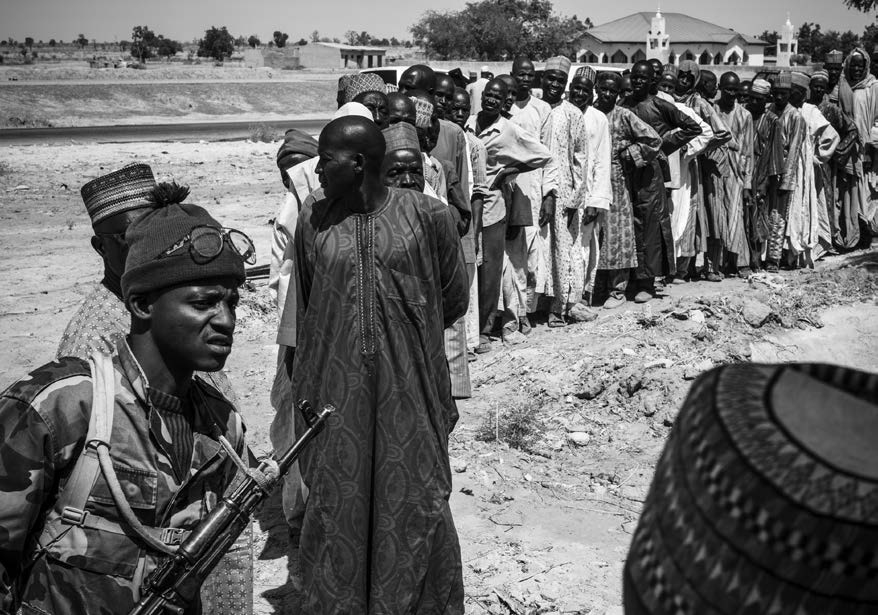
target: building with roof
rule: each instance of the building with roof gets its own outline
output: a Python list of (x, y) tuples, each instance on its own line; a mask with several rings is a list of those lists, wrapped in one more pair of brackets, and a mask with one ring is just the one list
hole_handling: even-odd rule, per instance
[(292, 51), (300, 66), (304, 68), (370, 68), (383, 66), (385, 62), (386, 48), (335, 43), (314, 42), (299, 46), (293, 46)]
[(740, 65), (763, 66), (766, 42), (756, 37), (742, 34), (732, 29), (679, 13), (658, 13), (641, 12), (593, 27), (582, 34), (574, 43), (577, 62), (627, 64), (656, 57), (667, 63), (677, 64), (684, 60), (692, 60), (704, 65)]

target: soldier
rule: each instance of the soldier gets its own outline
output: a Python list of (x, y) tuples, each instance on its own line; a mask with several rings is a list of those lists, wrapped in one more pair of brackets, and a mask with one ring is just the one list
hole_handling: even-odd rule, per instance
[[(245, 280), (244, 263), (252, 254), (252, 243), (241, 232), (225, 229), (201, 207), (181, 203), (181, 191), (133, 222), (126, 231), (127, 255), (120, 286), (131, 320), (128, 335), (119, 340), (109, 354), (97, 352), (89, 359), (66, 357), (40, 367), (0, 395), (0, 502), (0, 524), (4, 536), (0, 550), (0, 612), (76, 615), (129, 612), (140, 597), (142, 583), (161, 557), (171, 554), (214, 505), (236, 475), (234, 456), (245, 451), (243, 422), (230, 402), (194, 372), (222, 370), (232, 348), (239, 285)], [(201, 604), (188, 605), (186, 615), (201, 613)]]

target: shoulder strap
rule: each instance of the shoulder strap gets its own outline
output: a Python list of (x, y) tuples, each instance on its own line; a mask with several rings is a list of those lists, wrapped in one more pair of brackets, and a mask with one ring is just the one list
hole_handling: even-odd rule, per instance
[(76, 524), (81, 523), (85, 516), (85, 506), (100, 469), (97, 453), (97, 444), (102, 443), (108, 446), (112, 431), (113, 413), (115, 402), (115, 375), (111, 356), (96, 352), (89, 358), (89, 362), (93, 384), (93, 396), (88, 431), (86, 436), (84, 449), (75, 463), (67, 482), (59, 495), (55, 508), (63, 520)]
[[(77, 460), (65, 486), (58, 498), (55, 508), (62, 524), (92, 527), (105, 530), (119, 527), (115, 524), (101, 519), (89, 520), (85, 506), (99, 472), (103, 473), (117, 510), (131, 530), (154, 550), (169, 555), (175, 552), (162, 538), (166, 535), (155, 528), (146, 528), (138, 519), (128, 503), (114, 470), (109, 452), (115, 404), (115, 369), (110, 355), (95, 353), (89, 359), (93, 383), (93, 399), (88, 431), (83, 452)], [(171, 544), (180, 544), (172, 539)]]

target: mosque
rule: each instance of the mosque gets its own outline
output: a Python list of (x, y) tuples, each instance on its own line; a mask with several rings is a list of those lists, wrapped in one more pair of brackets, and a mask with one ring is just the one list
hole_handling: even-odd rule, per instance
[[(766, 65), (765, 50), (770, 44), (756, 37), (743, 34), (734, 30), (680, 13), (662, 13), (660, 9), (655, 13), (639, 12), (589, 29), (575, 41), (576, 62), (595, 64), (628, 64), (657, 57), (664, 63), (678, 64), (685, 60), (693, 60), (702, 65), (738, 65), (761, 66)], [(777, 44), (777, 66), (789, 66), (791, 57), (797, 53), (796, 30), (788, 18)]]

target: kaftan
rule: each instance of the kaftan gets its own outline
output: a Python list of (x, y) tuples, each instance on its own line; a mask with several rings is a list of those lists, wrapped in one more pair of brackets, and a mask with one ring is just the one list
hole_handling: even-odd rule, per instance
[[(584, 176), (588, 168), (589, 145), (583, 113), (568, 101), (562, 101), (553, 107), (549, 119), (549, 132), (547, 142), (556, 171), (556, 211), (551, 227), (550, 246), (550, 273), (551, 285), (549, 294), (554, 297), (556, 309), (562, 309), (568, 304), (581, 301), (584, 281), (584, 271), (579, 238), (582, 224), (582, 215), (587, 199)], [(576, 211), (570, 219), (567, 214), (568, 210)]]
[[(341, 200), (309, 198), (303, 207), (295, 235), (299, 326), (292, 387), (294, 399), (308, 399), (316, 409), (331, 403), (337, 410), (313, 445), (305, 449), (300, 459), (303, 478), (310, 491), (303, 522), (300, 550), (303, 574), (302, 613), (415, 613), (462, 614), (464, 598), (459, 544), (448, 501), (452, 485), (447, 438), (457, 419), (443, 347), (443, 329), (465, 314), (469, 292), (463, 253), (451, 212), (441, 202), (414, 191), (390, 189), (383, 203), (368, 215), (350, 212)], [(297, 430), (304, 428), (302, 416), (296, 416)]]
[(601, 236), (598, 270), (627, 269), (637, 267), (637, 250), (634, 231), (633, 198), (632, 178), (635, 170), (644, 168), (651, 164), (660, 151), (662, 140), (655, 130), (627, 109), (616, 106), (607, 115), (612, 143), (611, 177), (613, 193), (613, 201), (609, 210), (600, 212), (599, 221)]
[(752, 186), (752, 156), (754, 133), (752, 115), (735, 101), (732, 109), (727, 113), (717, 104), (715, 108), (719, 116), (729, 128), (732, 138), (719, 154), (726, 157), (729, 172), (720, 177), (717, 182), (721, 190), (722, 198), (717, 200), (717, 204), (721, 209), (717, 214), (725, 217), (721, 239), (726, 250), (737, 255), (737, 266), (750, 266), (750, 251), (746, 233), (744, 191)]

